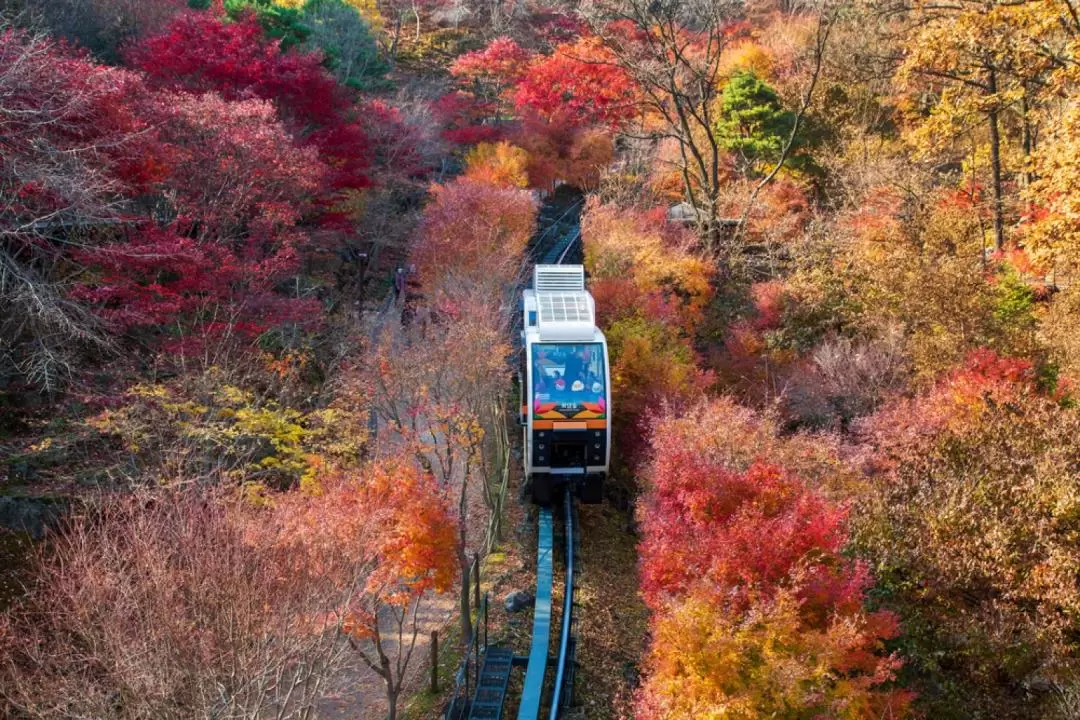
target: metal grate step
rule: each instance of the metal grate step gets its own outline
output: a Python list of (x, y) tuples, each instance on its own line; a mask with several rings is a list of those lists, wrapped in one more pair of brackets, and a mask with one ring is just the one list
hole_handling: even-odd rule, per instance
[(513, 664), (513, 652), (509, 648), (497, 647), (487, 647), (479, 675), (478, 683), (468, 717), (477, 720), (500, 720), (502, 716), (502, 709)]

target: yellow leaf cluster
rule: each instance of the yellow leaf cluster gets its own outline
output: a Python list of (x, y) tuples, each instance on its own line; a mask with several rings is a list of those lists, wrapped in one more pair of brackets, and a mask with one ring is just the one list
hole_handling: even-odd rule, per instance
[[(903, 62), (896, 77), (899, 89), (908, 96), (914, 122), (910, 139), (917, 150), (925, 153), (970, 131), (992, 112), (1015, 106), (1026, 93), (1025, 84), (1045, 73), (1052, 66), (1052, 55), (1046, 52), (1046, 42), (1057, 29), (1058, 10), (1048, 3), (989, 2), (984, 4), (941, 5), (922, 3), (916, 4), (914, 30), (906, 37)], [(931, 105), (925, 110), (920, 107), (929, 101)]]
[(318, 492), (318, 480), (330, 459), (343, 462), (357, 461), (368, 438), (367, 408), (333, 406), (306, 413), (254, 395), (252, 391), (235, 385), (216, 382), (220, 380), (214, 372), (202, 379), (211, 385), (205, 388), (160, 384), (139, 384), (127, 391), (125, 405), (105, 411), (86, 423), (97, 432), (118, 437), (129, 452), (142, 454), (146, 463), (162, 463), (180, 476), (197, 467), (201, 473), (209, 467), (241, 483), (251, 484), (250, 496), (259, 497), (266, 487), (298, 485), (307, 492)]
[(657, 224), (612, 205), (603, 205), (591, 202), (583, 219), (582, 231), (585, 242), (585, 264), (592, 277), (599, 279), (630, 279), (641, 292), (663, 291), (676, 293), (685, 300), (688, 309), (695, 312), (702, 310), (711, 297), (712, 267), (702, 256), (692, 251), (690, 240), (673, 240), (666, 238)]
[(839, 720), (861, 720), (881, 716), (881, 705), (888, 700), (869, 689), (865, 680), (855, 680), (842, 671), (845, 656), (865, 627), (865, 617), (836, 618), (822, 629), (809, 628), (800, 616), (800, 602), (790, 591), (782, 590), (772, 600), (757, 599), (746, 615), (726, 615), (722, 602), (691, 596), (675, 603), (658, 616), (647, 662), (650, 671), (642, 693), (644, 707), (639, 707), (639, 715), (660, 719), (755, 720), (772, 717), (827, 717)]
[(481, 143), (468, 152), (465, 159), (466, 165), (465, 177), (472, 179), (490, 183), (497, 186), (523, 188), (527, 187), (529, 183), (527, 170), (529, 162), (529, 152), (506, 141), (496, 143)]
[(765, 48), (754, 42), (748, 40), (736, 44), (724, 50), (719, 59), (719, 68), (717, 76), (722, 85), (739, 71), (750, 71), (759, 77), (765, 79), (770, 78), (774, 60), (771, 53)]
[(1035, 157), (1037, 179), (1027, 190), (1028, 197), (1042, 206), (1042, 211), (1027, 234), (1027, 247), (1041, 261), (1064, 270), (1073, 270), (1080, 266), (1080, 199), (1076, 191), (1080, 184), (1080, 109), (1072, 107), (1065, 114), (1060, 123), (1052, 131), (1052, 136), (1041, 146)]

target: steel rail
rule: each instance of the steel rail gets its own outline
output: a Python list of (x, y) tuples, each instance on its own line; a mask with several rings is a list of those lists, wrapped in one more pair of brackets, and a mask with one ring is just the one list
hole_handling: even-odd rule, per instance
[(569, 251), (580, 239), (581, 234), (580, 226), (572, 230), (572, 236), (567, 242), (564, 248), (555, 263), (561, 265)]
[(574, 546), (573, 497), (570, 486), (566, 486), (564, 497), (566, 562), (563, 611), (561, 622), (561, 633), (558, 659), (549, 720), (557, 720), (563, 705), (564, 685), (566, 674), (573, 617), (574, 571)]
[[(563, 707), (564, 683), (566, 679), (570, 639), (572, 630), (574, 578), (574, 545), (573, 496), (571, 487), (568, 483), (564, 490), (565, 553), (566, 551), (565, 569), (564, 597), (558, 658), (549, 716), (549, 720), (557, 720)], [(565, 245), (555, 263), (561, 265), (569, 251), (581, 238), (580, 223), (568, 235)]]
[[(555, 252), (559, 250), (559, 245), (567, 235), (556, 237), (553, 242), (549, 243), (544, 241), (562, 225), (568, 216), (575, 212), (580, 212), (585, 201), (579, 200), (573, 202), (558, 218), (552, 221), (547, 228), (533, 239), (531, 251), (531, 255), (535, 262), (542, 264), (549, 262), (548, 257), (553, 257)], [(576, 231), (580, 234), (580, 217), (570, 232)], [(556, 264), (561, 264), (564, 254), (557, 259)]]
[(551, 606), (553, 578), (552, 562), (553, 548), (553, 524), (551, 508), (540, 508), (538, 525), (537, 586), (534, 611), (532, 642), (522, 692), (522, 697), (517, 716), (518, 720), (539, 720), (544, 681), (546, 673), (550, 640)]
[[(546, 675), (551, 631), (551, 613), (553, 577), (553, 521), (551, 508), (540, 508), (538, 522), (537, 579), (531, 647), (517, 716), (518, 720), (540, 720), (544, 680)], [(573, 497), (571, 486), (566, 485), (564, 500), (566, 537), (566, 559), (565, 594), (555, 680), (549, 715), (550, 720), (557, 720), (562, 706), (563, 686), (569, 674), (567, 669), (573, 614), (574, 549)], [(546, 253), (544, 259), (558, 251), (560, 241), (565, 243), (558, 255), (555, 264), (562, 264), (571, 248), (581, 239), (580, 222)], [(579, 209), (584, 202), (576, 201), (539, 237), (544, 237), (572, 212)]]

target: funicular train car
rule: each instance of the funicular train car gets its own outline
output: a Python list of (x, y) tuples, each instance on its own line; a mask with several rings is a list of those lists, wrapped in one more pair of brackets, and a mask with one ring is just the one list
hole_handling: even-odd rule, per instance
[(527, 481), (537, 504), (548, 505), (565, 484), (569, 484), (583, 502), (601, 502), (603, 482), (610, 464), (611, 414), (610, 387), (607, 345), (603, 334), (595, 325), (595, 302), (585, 287), (583, 266), (537, 265), (534, 269), (532, 288), (523, 292), (523, 332), (522, 423), (524, 427), (524, 464)]

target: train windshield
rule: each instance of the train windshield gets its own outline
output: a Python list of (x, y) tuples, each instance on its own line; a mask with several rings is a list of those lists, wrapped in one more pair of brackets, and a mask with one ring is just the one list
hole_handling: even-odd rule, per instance
[(533, 418), (572, 418), (589, 419), (606, 417), (607, 394), (603, 347), (601, 343), (538, 343), (532, 345)]

